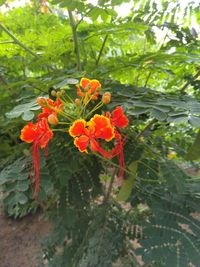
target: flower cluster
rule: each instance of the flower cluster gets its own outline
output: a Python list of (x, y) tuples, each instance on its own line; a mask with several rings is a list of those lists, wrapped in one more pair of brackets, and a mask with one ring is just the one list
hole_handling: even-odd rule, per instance
[[(78, 98), (73, 101), (69, 96), (61, 94), (61, 92), (53, 92), (57, 97), (55, 101), (49, 98), (39, 97), (37, 100), (37, 104), (41, 106), (42, 112), (38, 114), (36, 123), (29, 122), (21, 131), (21, 140), (32, 144), (32, 157), (33, 167), (36, 179), (35, 192), (35, 197), (37, 194), (39, 189), (40, 149), (45, 149), (47, 155), (47, 147), (49, 142), (53, 137), (53, 132), (59, 130), (54, 128), (56, 126), (62, 125), (62, 131), (64, 131), (74, 138), (74, 144), (80, 152), (84, 153), (95, 152), (108, 159), (111, 159), (118, 156), (120, 169), (119, 176), (123, 178), (124, 162), (124, 157), (123, 150), (124, 140), (120, 132), (120, 128), (125, 128), (129, 122), (121, 106), (117, 106), (113, 111), (100, 114), (96, 113), (98, 109), (110, 102), (111, 98), (110, 92), (105, 92), (102, 96), (100, 101), (93, 108), (89, 107), (89, 103), (92, 101), (98, 100), (100, 96), (101, 86), (100, 82), (96, 80), (90, 80), (86, 78), (82, 78), (79, 85), (77, 85), (77, 94)], [(73, 114), (68, 112), (68, 103), (73, 104), (74, 110)], [(112, 142), (113, 148), (109, 150), (105, 148), (105, 143)]]

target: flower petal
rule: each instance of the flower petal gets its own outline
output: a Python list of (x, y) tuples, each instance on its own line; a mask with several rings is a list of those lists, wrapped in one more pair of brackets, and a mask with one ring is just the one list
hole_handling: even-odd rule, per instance
[(84, 88), (85, 90), (88, 86), (88, 84), (89, 86), (91, 81), (90, 80), (86, 78), (82, 78), (80, 82), (80, 86)]
[(104, 139), (107, 141), (111, 141), (115, 136), (114, 132), (114, 128), (111, 126), (110, 119), (102, 115), (100, 115), (96, 114), (90, 121), (89, 124), (89, 128), (95, 127), (94, 136), (95, 138), (99, 138)]
[(41, 120), (36, 123), (37, 129), (37, 138), (33, 141), (35, 142), (39, 143), (38, 144), (41, 148), (45, 148), (49, 142), (53, 137), (53, 132), (51, 131), (47, 122), (47, 119), (43, 119)]
[(33, 142), (36, 137), (36, 134), (37, 130), (35, 126), (36, 125), (31, 122), (29, 122), (21, 131), (21, 137), (20, 135), (21, 140), (26, 142), (29, 143)]
[(83, 135), (79, 137), (76, 137), (74, 141), (74, 145), (78, 148), (80, 152), (86, 152), (87, 154), (87, 149), (86, 149), (89, 143), (89, 137), (85, 135)]
[(128, 125), (129, 121), (125, 114), (124, 115), (123, 110), (121, 106), (117, 106), (113, 112), (112, 113), (112, 117), (111, 121), (112, 125), (117, 127), (124, 128)]
[(91, 80), (90, 83), (90, 87), (89, 94), (91, 94), (95, 92), (96, 90), (101, 88), (101, 85), (99, 81), (97, 80)]
[(85, 131), (86, 121), (82, 119), (78, 119), (80, 120), (75, 120), (72, 125), (69, 129), (69, 133), (72, 137), (76, 137), (82, 135), (86, 134), (85, 133)]
[(82, 97), (85, 95), (81, 90), (79, 85), (78, 87), (77, 85), (77, 96)]

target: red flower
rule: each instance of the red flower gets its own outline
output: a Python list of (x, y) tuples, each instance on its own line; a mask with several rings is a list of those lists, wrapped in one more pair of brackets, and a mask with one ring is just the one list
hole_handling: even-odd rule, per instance
[(102, 154), (99, 150), (99, 146), (97, 144), (97, 139), (102, 139), (107, 141), (111, 141), (115, 136), (114, 132), (114, 128), (111, 126), (110, 121), (108, 118), (102, 115), (98, 115), (96, 114), (88, 123), (84, 120), (83, 119), (77, 120), (73, 123), (69, 130), (69, 134), (73, 137), (75, 138), (74, 141), (75, 146), (79, 149), (80, 152), (88, 152), (87, 149), (89, 144), (92, 151), (98, 151)]
[(53, 132), (51, 131), (47, 122), (47, 119), (43, 118), (41, 120), (34, 124), (30, 121), (21, 131), (21, 137), (20, 135), (21, 140), (26, 142), (29, 143), (33, 143), (32, 150), (32, 159), (33, 167), (35, 174), (36, 182), (34, 195), (37, 195), (39, 188), (39, 180), (40, 160), (40, 148), (47, 148), (47, 146), (50, 140), (53, 136)]
[(62, 106), (63, 104), (59, 98), (56, 99), (56, 101), (52, 101), (54, 100), (48, 98), (44, 98), (40, 97), (39, 99), (38, 97), (37, 103), (42, 106), (42, 113), (38, 114), (38, 120), (42, 119), (43, 118), (47, 118), (52, 114), (56, 115), (61, 111), (63, 110)]
[(124, 115), (123, 110), (121, 106), (117, 106), (113, 112), (112, 113), (112, 117), (108, 111), (106, 114), (106, 116), (110, 118), (111, 122), (112, 125), (116, 127), (123, 128), (124, 128), (128, 125), (129, 121), (125, 114)]
[[(115, 127), (115, 132), (116, 144), (114, 148), (113, 148), (111, 152), (113, 156), (118, 155), (119, 159), (120, 170), (119, 173), (119, 177), (123, 177), (124, 171), (124, 154), (123, 150), (124, 140), (122, 140), (122, 136)], [(128, 125), (129, 121), (125, 114), (124, 115), (123, 110), (121, 106), (117, 106), (113, 112), (112, 111), (112, 116), (108, 111), (106, 114), (107, 117), (110, 118), (111, 124), (112, 126), (120, 128), (124, 128)]]
[[(80, 85), (77, 86), (77, 95), (80, 97), (85, 97), (85, 103), (88, 99), (92, 98), (90, 99), (96, 100), (98, 98), (99, 94), (99, 90), (101, 89), (101, 85), (99, 81), (97, 80), (91, 80), (86, 78), (82, 78), (80, 82)], [(81, 90), (81, 86), (82, 88), (84, 90)]]
[[(88, 153), (87, 149), (90, 144), (91, 151), (96, 151), (100, 153), (104, 157), (110, 159), (116, 156), (120, 157), (119, 158), (119, 164), (120, 166), (119, 177), (123, 178), (124, 168), (124, 157), (123, 148), (124, 142), (122, 139), (122, 135), (117, 131), (116, 127), (125, 128), (128, 124), (128, 119), (123, 112), (122, 107), (118, 106), (112, 113), (112, 118), (110, 113), (107, 113), (106, 116), (100, 115), (93, 115), (95, 116), (89, 120), (88, 124), (84, 119), (76, 120), (72, 125), (69, 130), (70, 135), (75, 138), (74, 141), (75, 146), (79, 149), (80, 152), (84, 152)], [(111, 151), (107, 151), (101, 147), (99, 143), (98, 144), (98, 139), (102, 139), (108, 142), (114, 139), (115, 137), (116, 142), (115, 146)]]

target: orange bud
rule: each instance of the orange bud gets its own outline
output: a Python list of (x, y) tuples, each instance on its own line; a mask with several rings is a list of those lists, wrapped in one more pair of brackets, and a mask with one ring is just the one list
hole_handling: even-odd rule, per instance
[(109, 92), (105, 92), (102, 97), (102, 101), (104, 105), (105, 103), (105, 105), (110, 103), (111, 97), (111, 93)]
[(48, 122), (52, 125), (57, 125), (59, 121), (58, 120), (57, 116), (54, 114), (52, 114), (48, 116)]
[(78, 106), (80, 106), (81, 102), (82, 101), (78, 98), (75, 99), (75, 104)]
[(41, 105), (39, 106), (43, 107), (47, 106), (47, 103), (46, 98), (42, 97), (38, 97), (36, 101), (38, 105)]

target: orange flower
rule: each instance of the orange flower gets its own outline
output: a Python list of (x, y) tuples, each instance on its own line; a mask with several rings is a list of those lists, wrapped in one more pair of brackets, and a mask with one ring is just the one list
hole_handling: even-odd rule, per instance
[[(77, 86), (77, 95), (80, 97), (84, 97), (86, 99), (85, 102), (89, 99), (92, 98), (90, 99), (96, 100), (98, 98), (100, 89), (101, 89), (101, 85), (99, 81), (97, 80), (91, 80), (86, 78), (82, 78), (80, 82), (80, 85)], [(82, 88), (83, 90), (80, 89)]]
[(103, 139), (107, 141), (111, 141), (114, 137), (114, 129), (111, 125), (110, 120), (106, 117), (105, 116), (96, 114), (93, 118), (92, 117), (88, 124), (91, 132), (93, 132), (95, 138), (99, 138)]
[(56, 101), (51, 100), (53, 99), (48, 98), (44, 98), (40, 97), (39, 99), (38, 97), (37, 103), (42, 106), (42, 113), (38, 114), (38, 117), (37, 117), (39, 120), (43, 118), (47, 118), (52, 114), (56, 115), (61, 111), (63, 110), (62, 106), (63, 104), (59, 98), (56, 99)]
[(69, 134), (73, 137), (75, 138), (74, 141), (75, 146), (79, 149), (80, 152), (84, 152), (88, 153), (87, 148), (89, 144), (92, 151), (98, 151), (98, 148), (96, 139), (102, 139), (107, 141), (111, 141), (115, 136), (114, 132), (114, 128), (111, 126), (110, 121), (108, 118), (102, 115), (98, 115), (96, 114), (88, 123), (84, 120), (83, 119), (77, 120), (73, 123), (69, 130)]
[(53, 136), (53, 132), (51, 131), (47, 122), (47, 119), (43, 118), (42, 119), (35, 124), (34, 124), (30, 122), (21, 130), (21, 137), (20, 135), (21, 140), (26, 142), (29, 143), (33, 143), (32, 150), (32, 162), (36, 180), (35, 191), (34, 195), (37, 195), (39, 188), (39, 181), (40, 161), (40, 153), (39, 149), (42, 148), (47, 148), (47, 146), (50, 140)]

